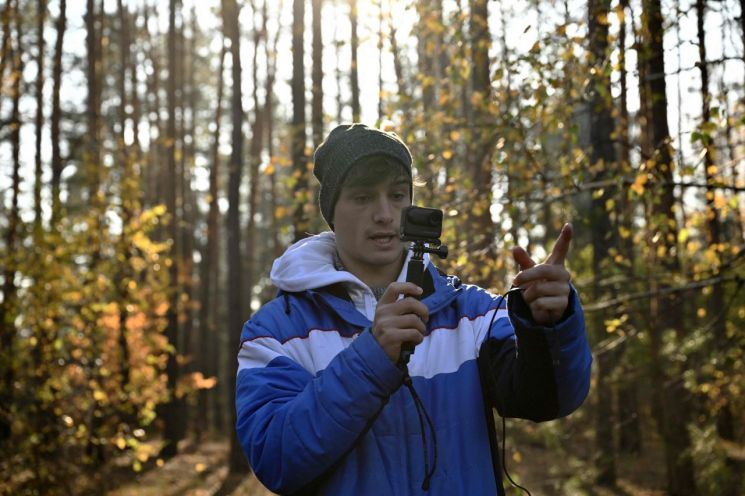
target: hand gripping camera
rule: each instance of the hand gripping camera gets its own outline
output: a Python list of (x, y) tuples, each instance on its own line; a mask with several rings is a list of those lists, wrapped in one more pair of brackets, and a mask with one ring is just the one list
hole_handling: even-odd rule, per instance
[[(443, 212), (438, 209), (413, 206), (409, 206), (402, 210), (400, 226), (400, 240), (413, 243), (409, 249), (413, 252), (407, 268), (407, 282), (411, 282), (421, 287), (424, 269), (423, 257), (424, 253), (430, 253), (444, 259), (448, 254), (448, 247), (441, 244), (440, 238), (442, 229)], [(402, 346), (401, 356), (399, 360), (399, 365), (406, 366), (414, 349), (413, 345), (407, 343)]]

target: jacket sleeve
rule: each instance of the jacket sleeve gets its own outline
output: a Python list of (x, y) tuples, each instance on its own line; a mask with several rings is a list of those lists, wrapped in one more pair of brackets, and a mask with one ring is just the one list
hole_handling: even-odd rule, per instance
[(239, 368), (236, 385), (237, 433), (240, 444), (257, 476), (270, 490), (281, 493), (294, 492), (322, 475), (347, 452), (385, 404), (389, 396), (402, 384), (402, 374), (388, 358), (369, 330), (365, 330), (352, 341), (350, 345), (332, 359), (324, 370), (314, 375), (289, 357), (287, 343), (281, 343), (254, 322), (249, 321), (244, 327), (243, 336), (262, 336), (243, 340), (239, 353)]
[[(503, 338), (493, 337), (484, 341), (480, 349), (479, 364), (485, 383), (487, 397), (502, 416), (524, 418), (536, 421), (545, 421), (568, 415), (582, 404), (589, 390), (592, 358), (586, 334), (584, 316), (576, 290), (572, 287), (567, 310), (561, 320), (552, 326), (540, 326), (533, 323), (529, 308), (518, 292), (508, 298), (508, 318), (497, 319), (492, 327), (492, 334)], [(514, 335), (505, 328), (513, 327)]]

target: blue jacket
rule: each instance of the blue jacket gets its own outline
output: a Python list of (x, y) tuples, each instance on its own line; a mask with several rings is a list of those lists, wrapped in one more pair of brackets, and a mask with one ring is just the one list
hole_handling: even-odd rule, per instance
[[(241, 338), (236, 395), (238, 439), (256, 475), (270, 490), (284, 494), (312, 488), (314, 494), (353, 495), (491, 495), (503, 493), (497, 452), (489, 435), (492, 405), (504, 416), (543, 421), (567, 415), (581, 405), (589, 389), (591, 357), (585, 333), (584, 318), (576, 291), (572, 290), (569, 307), (560, 322), (550, 329), (531, 324), (528, 308), (518, 295), (496, 309), (498, 298), (478, 287), (466, 285), (428, 265), (423, 286), (430, 316), (424, 341), (417, 346), (408, 366), (413, 384), (435, 426), (438, 461), (429, 492), (421, 490), (424, 468), (422, 432), (412, 396), (402, 386), (403, 372), (388, 358), (369, 330), (373, 314), (359, 297), (364, 292), (349, 274), (325, 265), (321, 270), (312, 259), (320, 252), (327, 259), (328, 237), (319, 239), (301, 242), (306, 249), (289, 261), (305, 260), (324, 275), (303, 273), (304, 282), (283, 280), (281, 258), (271, 274), (281, 288), (280, 296), (263, 306), (244, 326)], [(433, 454), (432, 442), (428, 439), (429, 460)], [(405, 264), (400, 279), (405, 281)]]

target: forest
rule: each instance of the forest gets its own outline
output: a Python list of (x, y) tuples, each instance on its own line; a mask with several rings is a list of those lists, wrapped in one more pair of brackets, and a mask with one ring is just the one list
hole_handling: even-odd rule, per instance
[(411, 148), (418, 181), (414, 203), (444, 210), (443, 240), (452, 254), (438, 266), (468, 282), (503, 293), (517, 271), (509, 250), (517, 244), (543, 260), (565, 222), (573, 222), (575, 235), (567, 264), (584, 306), (593, 357), (592, 389), (581, 409), (564, 419), (543, 423), (507, 419), (505, 450), (510, 477), (536, 495), (745, 495), (745, 83), (745, 0), (434, 0), (426, 2), (407, 0), (0, 0), (0, 495), (80, 494), (271, 494), (255, 480), (235, 438), (234, 389), (240, 331), (253, 312), (277, 294), (268, 277), (272, 261), (297, 239), (328, 229), (318, 210), (312, 151), (339, 122), (362, 122), (398, 133)]

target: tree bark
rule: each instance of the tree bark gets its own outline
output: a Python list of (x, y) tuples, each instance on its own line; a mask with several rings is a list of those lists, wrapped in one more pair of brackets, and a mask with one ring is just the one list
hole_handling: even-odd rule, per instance
[[(267, 61), (267, 76), (265, 82), (266, 107), (264, 115), (266, 120), (265, 124), (266, 134), (266, 146), (270, 162), (274, 167), (275, 161), (274, 138), (274, 128), (275, 124), (274, 115), (274, 85), (276, 78), (276, 57), (271, 57), (269, 53), (277, 53), (280, 30), (276, 29), (271, 45), (265, 44), (265, 58)], [(269, 176), (270, 184), (270, 202), (269, 200), (272, 238), (272, 259), (277, 258), (281, 253), (281, 244), (279, 238), (279, 234), (280, 228), (276, 213), (277, 205), (277, 174), (276, 170)], [(284, 4), (284, 0), (280, 0), (279, 5), (280, 13)]]
[(164, 428), (164, 444), (159, 456), (167, 459), (176, 455), (178, 451), (178, 444), (182, 437), (182, 430), (179, 426), (183, 400), (177, 396), (177, 386), (181, 371), (178, 361), (179, 345), (179, 322), (178, 313), (181, 288), (179, 277), (180, 272), (179, 249), (179, 218), (177, 206), (177, 190), (179, 179), (177, 173), (176, 148), (176, 126), (177, 58), (176, 47), (177, 39), (176, 12), (181, 3), (176, 0), (169, 0), (169, 27), (167, 37), (168, 65), (167, 96), (168, 119), (166, 129), (165, 149), (166, 153), (166, 179), (165, 184), (166, 208), (170, 215), (168, 230), (171, 245), (169, 274), (172, 288), (167, 315), (167, 323), (166, 336), (173, 349), (168, 355), (166, 367), (169, 401), (162, 407)]
[[(608, 18), (610, 11), (610, 0), (588, 0), (588, 33), (591, 62), (591, 77), (592, 93), (590, 119), (590, 168), (594, 171), (592, 181), (602, 181), (613, 175), (617, 158), (613, 140), (614, 122), (611, 112), (611, 85), (609, 77), (605, 75), (609, 63)], [(597, 471), (596, 482), (604, 486), (614, 486), (616, 482), (613, 431), (614, 420), (610, 377), (615, 366), (615, 352), (608, 350), (597, 354), (598, 362), (597, 382), (596, 439), (597, 454), (595, 461)], [(610, 269), (608, 262), (612, 245), (612, 228), (607, 203), (615, 194), (606, 188), (600, 196), (593, 195), (590, 219), (593, 253), (592, 262), (594, 278), (593, 296), (596, 301), (602, 300), (606, 294), (600, 283)], [(605, 335), (604, 322), (610, 315), (599, 312), (594, 317), (599, 342)]]
[[(711, 122), (711, 95), (709, 89), (709, 71), (705, 39), (705, 17), (707, 5), (705, 0), (696, 0), (698, 50), (699, 54), (698, 64), (701, 80), (702, 112), (702, 124), (705, 125)], [(712, 291), (708, 298), (708, 315), (712, 322), (714, 338), (713, 351), (720, 350), (725, 352), (731, 345), (732, 340), (728, 339), (726, 331), (725, 298), (724, 288), (720, 281), (712, 285)], [(706, 192), (707, 245), (716, 248), (722, 240), (719, 214), (715, 204), (715, 188)], [(716, 415), (716, 426), (719, 437), (729, 442), (736, 442), (735, 418), (733, 414), (731, 404), (728, 397)], [(707, 186), (717, 183), (716, 176), (714, 137), (706, 130), (702, 128), (702, 143), (704, 147), (704, 175)], [(720, 490), (721, 496), (735, 496), (741, 493), (739, 488), (742, 480), (742, 463), (728, 456), (725, 462), (730, 474)]]
[[(471, 50), (471, 79), (473, 115), (470, 132), (471, 136), (469, 152), (468, 176), (474, 189), (472, 206), (467, 215), (467, 222), (473, 234), (470, 244), (472, 254), (477, 254), (475, 261), (477, 266), (492, 267), (495, 256), (494, 249), (495, 227), (492, 221), (490, 209), (492, 202), (492, 170), (491, 159), (494, 148), (493, 135), (494, 117), (490, 109), (490, 101), (492, 97), (489, 58), (490, 39), (488, 19), (488, 0), (470, 0), (470, 21), (469, 34)], [(490, 287), (493, 283), (493, 273), (491, 269), (473, 274), (474, 283), (483, 287)]]
[(88, 200), (93, 207), (99, 206), (98, 194), (100, 189), (101, 148), (100, 117), (100, 92), (99, 63), (101, 44), (98, 28), (98, 16), (96, 12), (95, 0), (87, 0), (87, 7), (85, 18), (87, 37), (87, 73), (88, 93), (86, 106), (88, 130), (87, 134), (88, 144), (84, 158), (84, 167), (88, 188)]
[[(203, 345), (204, 352), (199, 354), (197, 358), (199, 367), (206, 377), (216, 377), (218, 373), (218, 355), (220, 351), (215, 345), (218, 336), (216, 319), (218, 303), (217, 290), (220, 286), (219, 255), (219, 229), (218, 225), (219, 211), (218, 203), (220, 170), (220, 159), (219, 148), (221, 133), (221, 124), (223, 116), (223, 105), (224, 83), (223, 78), (226, 47), (224, 37), (223, 40), (217, 78), (217, 96), (214, 121), (215, 127), (211, 152), (211, 164), (209, 180), (207, 230), (207, 237), (200, 280), (201, 295), (199, 320), (200, 324), (200, 341)], [(214, 406), (214, 390), (199, 390), (196, 424), (198, 440), (209, 425), (219, 430), (218, 420), (222, 415), (211, 416), (210, 412), (219, 412)], [(225, 388), (221, 386), (216, 390), (221, 391)]]
[(411, 115), (411, 95), (404, 70), (401, 52), (397, 40), (397, 31), (393, 17), (392, 8), (389, 2), (388, 19), (389, 37), (393, 59), (394, 69), (397, 84), (398, 102), (403, 114), (403, 118), (404, 122), (412, 122)]
[[(642, 439), (638, 403), (637, 382), (633, 375), (633, 366), (625, 366), (624, 380), (618, 386), (617, 397), (619, 425), (619, 452), (637, 455), (642, 449)], [(620, 76), (619, 119), (617, 128), (620, 142), (619, 150), (620, 156), (619, 172), (623, 176), (632, 176), (630, 152), (628, 100), (626, 57), (626, 33), (627, 29), (626, 14), (628, 7), (628, 0), (621, 0), (618, 9), (620, 17), (619, 24), (619, 37), (618, 41)], [(633, 236), (633, 208), (627, 190), (623, 189), (619, 192), (621, 208), (620, 230), (625, 234), (621, 236), (621, 249), (627, 265), (625, 270), (628, 280), (636, 280), (634, 247)], [(628, 347), (622, 344), (619, 351), (619, 361)], [(636, 319), (630, 314), (629, 319), (632, 326), (636, 328)]]
[[(240, 30), (238, 22), (239, 10), (236, 0), (222, 0), (224, 29), (231, 46), (232, 72), (232, 132), (231, 137), (232, 147), (228, 170), (228, 198), (227, 233), (228, 281), (228, 326), (232, 335), (228, 342), (228, 356), (235, 356), (237, 342), (233, 336), (240, 332), (245, 315), (242, 314), (243, 296), (242, 286), (243, 266), (241, 257), (240, 198), (240, 188), (243, 165), (243, 135), (242, 131), (243, 119), (242, 92), (241, 88), (242, 76), (240, 53)], [(227, 361), (227, 375), (230, 379), (228, 393), (230, 399), (228, 405), (231, 411), (229, 427), (231, 435), (231, 443), (229, 459), (229, 472), (234, 474), (247, 472), (247, 464), (238, 443), (234, 426), (236, 421), (234, 402), (236, 370), (235, 359)]]
[[(7, 256), (3, 273), (2, 300), (0, 304), (0, 373), (3, 379), (0, 391), (0, 440), (7, 440), (11, 434), (12, 406), (14, 401), (13, 385), (15, 376), (15, 345), (17, 305), (17, 287), (15, 281), (17, 270), (15, 259)], [(8, 54), (11, 58), (11, 88), (12, 108), (10, 118), (11, 129), (10, 134), (12, 167), (11, 204), (8, 214), (8, 225), (5, 237), (5, 252), (11, 254), (16, 251), (18, 232), (20, 221), (19, 205), (20, 183), (20, 130), (21, 126), (20, 107), (21, 84), (23, 69), (23, 59), (21, 55), (20, 25), (21, 25), (20, 13), (17, 9), (12, 11), (16, 21), (16, 41), (8, 50)], [(10, 38), (10, 30), (6, 35)]]
[(130, 356), (127, 338), (127, 325), (129, 300), (128, 282), (131, 277), (130, 262), (131, 258), (130, 243), (127, 235), (128, 227), (132, 220), (136, 191), (130, 153), (126, 143), (127, 107), (128, 103), (126, 87), (126, 81), (128, 74), (130, 44), (128, 15), (124, 8), (122, 0), (118, 0), (117, 7), (119, 16), (120, 44), (119, 96), (120, 100), (119, 117), (118, 155), (121, 169), (120, 190), (122, 229), (119, 240), (119, 256), (122, 257), (118, 272), (116, 284), (119, 289), (119, 347), (121, 355), (121, 384), (123, 392), (128, 390), (130, 379)]
[(44, 120), (44, 100), (43, 96), (44, 78), (45, 44), (44, 30), (47, 10), (47, 4), (46, 0), (38, 0), (37, 27), (38, 38), (37, 43), (37, 68), (38, 72), (36, 80), (36, 105), (35, 126), (36, 132), (35, 139), (35, 172), (34, 195), (34, 209), (35, 213), (33, 230), (35, 239), (38, 239), (42, 229), (42, 212), (41, 203), (42, 175), (43, 171), (42, 166), (41, 150), (42, 146), (42, 136)]
[[(345, 41), (338, 39), (338, 23), (334, 23), (334, 35), (333, 33), (335, 52), (335, 70), (336, 92), (336, 108), (337, 114), (336, 119), (338, 123), (343, 122), (343, 114), (344, 104), (342, 96), (342, 86), (341, 47)], [(338, 15), (338, 11), (334, 14)]]
[(5, 76), (5, 70), (7, 62), (11, 57), (9, 57), (11, 46), (11, 39), (10, 22), (14, 7), (13, 0), (7, 0), (0, 15), (0, 22), (2, 25), (2, 30), (0, 33), (2, 36), (2, 41), (0, 41), (0, 80), (3, 80)]
[[(185, 21), (182, 20), (178, 37), (180, 67), (178, 71), (180, 75), (179, 81), (181, 90), (179, 94), (180, 120), (179, 140), (181, 147), (179, 182), (181, 215), (180, 227), (181, 257), (180, 278), (182, 286), (182, 297), (180, 313), (180, 352), (186, 359), (182, 375), (195, 373), (194, 352), (200, 349), (195, 342), (194, 321), (195, 288), (194, 279), (195, 214), (197, 209), (195, 195), (192, 188), (193, 170), (195, 162), (195, 129), (196, 97), (194, 67), (194, 58), (196, 54), (196, 46), (197, 28), (195, 8), (193, 3), (190, 12), (190, 24), (191, 38), (187, 41), (185, 33)], [(184, 401), (179, 427), (184, 430), (180, 435), (185, 436), (190, 422), (189, 418), (192, 414), (191, 401)]]
[(53, 230), (57, 229), (57, 223), (61, 217), (60, 183), (63, 166), (60, 148), (60, 117), (61, 113), (60, 102), (63, 45), (67, 19), (66, 6), (66, 0), (60, 0), (60, 11), (56, 25), (57, 36), (56, 41), (53, 68), (52, 110), (50, 128), (52, 155), (51, 163), (52, 169), (51, 189), (52, 193), (52, 211), (50, 224)]
[(312, 10), (313, 14), (312, 29), (313, 34), (312, 47), (312, 113), (311, 118), (314, 150), (322, 143), (324, 133), (323, 116), (323, 44), (321, 24), (322, 18), (322, 0), (312, 0)]
[(352, 100), (351, 104), (352, 110), (352, 118), (353, 122), (359, 122), (361, 113), (360, 106), (360, 92), (358, 78), (358, 52), (359, 42), (357, 30), (358, 28), (358, 9), (357, 0), (350, 0), (350, 13), (351, 35), (351, 55), (350, 80), (352, 96)]
[(292, 93), (293, 115), (291, 132), (292, 140), (291, 147), (294, 184), (293, 197), (295, 202), (293, 215), (294, 233), (294, 239), (297, 241), (307, 236), (309, 229), (309, 221), (305, 206), (309, 203), (307, 160), (305, 152), (306, 142), (306, 133), (304, 69), (304, 26), (305, 4), (304, 0), (293, 0), (293, 27), (292, 34), (293, 60)]
[[(652, 201), (651, 212), (655, 221), (650, 228), (659, 233), (651, 247), (652, 254), (651, 265), (661, 267), (671, 278), (681, 270), (676, 248), (678, 227), (675, 216), (675, 201), (673, 183), (673, 162), (667, 116), (667, 105), (663, 39), (664, 32), (661, 0), (644, 0), (642, 18), (643, 43), (639, 58), (644, 70), (643, 88), (650, 149), (653, 161), (648, 162), (651, 177), (651, 189), (657, 197)], [(667, 357), (662, 354), (662, 337), (664, 329), (673, 329), (679, 340), (687, 334), (680, 310), (681, 306), (679, 295), (673, 294), (666, 297), (655, 297), (652, 301), (652, 315), (650, 321), (651, 376), (655, 389), (659, 425), (665, 446), (667, 475), (667, 490), (672, 496), (697, 494), (692, 460), (690, 453), (691, 444), (687, 428), (690, 406), (686, 404), (687, 395), (681, 379), (677, 374), (670, 376)], [(664, 281), (659, 285), (664, 287), (669, 284)], [(658, 282), (652, 281), (653, 287)]]

